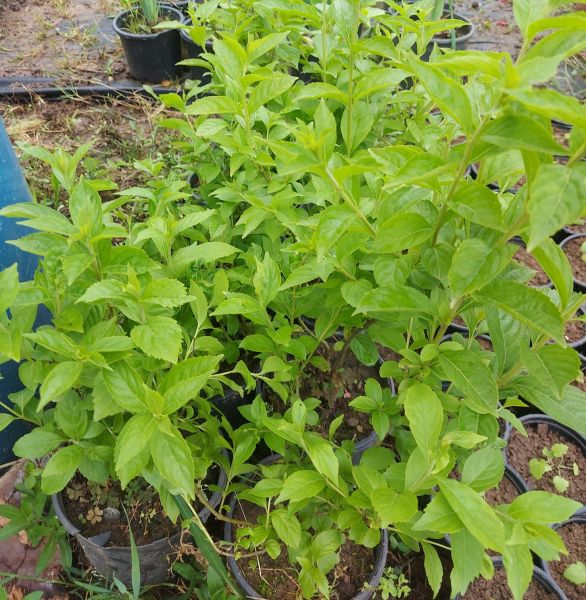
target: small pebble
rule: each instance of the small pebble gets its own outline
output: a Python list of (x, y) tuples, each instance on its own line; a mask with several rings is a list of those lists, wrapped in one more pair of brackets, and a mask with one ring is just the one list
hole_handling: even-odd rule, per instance
[(103, 512), (103, 517), (104, 521), (110, 523), (117, 522), (120, 520), (121, 512), (115, 508), (110, 507), (106, 507)]
[(346, 419), (346, 421), (348, 426), (353, 428), (357, 427), (358, 423), (358, 421), (357, 419), (353, 417), (350, 417)]

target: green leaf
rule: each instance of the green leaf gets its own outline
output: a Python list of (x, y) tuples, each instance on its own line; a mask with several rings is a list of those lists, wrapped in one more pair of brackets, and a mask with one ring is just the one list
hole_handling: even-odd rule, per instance
[(412, 492), (408, 491), (400, 493), (388, 487), (373, 490), (371, 497), (371, 502), (381, 521), (383, 528), (395, 523), (407, 522), (417, 513), (417, 496)]
[(578, 586), (582, 586), (586, 584), (586, 566), (583, 562), (579, 561), (572, 564), (565, 569), (563, 575), (565, 579)]
[(529, 491), (517, 497), (511, 504), (508, 512), (509, 516), (522, 522), (530, 522), (544, 524), (548, 524), (562, 522), (566, 520), (576, 512), (581, 506), (581, 504), (568, 498), (542, 491)]
[(177, 430), (173, 430), (171, 435), (159, 429), (151, 437), (149, 442), (150, 450), (155, 466), (160, 474), (169, 484), (171, 493), (179, 493), (189, 498), (194, 498), (194, 481), (195, 477), (193, 460), (189, 446)]
[(503, 563), (506, 570), (508, 583), (515, 600), (522, 600), (533, 576), (533, 561), (530, 549), (525, 545), (518, 545), (507, 545), (503, 554)]
[(288, 500), (295, 502), (307, 499), (318, 495), (325, 486), (325, 482), (322, 476), (318, 472), (306, 470), (301, 470), (293, 473), (286, 479), (282, 489), (275, 503), (284, 502)]
[(452, 479), (440, 479), (439, 486), (447, 500), (466, 528), (483, 546), (502, 553), (505, 547), (504, 527), (491, 506), (476, 492), (464, 484)]
[(175, 272), (183, 272), (188, 265), (194, 262), (210, 263), (240, 252), (238, 248), (223, 242), (206, 242), (198, 244), (193, 244), (187, 247), (177, 250), (172, 257), (172, 265)]
[(454, 564), (454, 568), (451, 574), (452, 590), (454, 592), (464, 593), (469, 584), (480, 575), (482, 569), (484, 556), (484, 549), (481, 543), (466, 529), (462, 529), (452, 534), (451, 539), (452, 559)]
[(0, 413), (0, 432), (7, 428), (10, 424), (16, 420), (16, 417), (13, 416), (5, 413)]
[(539, 381), (549, 390), (554, 393), (557, 398), (561, 398), (563, 391), (567, 384), (577, 379), (580, 373), (580, 359), (578, 353), (571, 348), (563, 348), (557, 345), (549, 345), (536, 351), (532, 349), (527, 348), (522, 351), (521, 356), (529, 374)]
[(130, 480), (139, 475), (146, 466), (149, 460), (148, 444), (156, 428), (156, 422), (152, 415), (143, 413), (143, 414), (134, 415), (124, 426), (118, 435), (114, 452), (114, 465), (122, 486), (124, 489)]
[(512, 245), (496, 248), (491, 248), (482, 240), (473, 238), (465, 240), (458, 246), (453, 256), (449, 274), (450, 284), (455, 295), (460, 295), (473, 292), (483, 287), (492, 281), (509, 263), (515, 250)]
[(421, 546), (424, 553), (424, 566), (428, 582), (433, 592), (433, 597), (435, 598), (439, 592), (443, 576), (443, 565), (435, 548), (430, 544), (422, 541)]
[(276, 75), (276, 76), (263, 80), (256, 86), (251, 94), (248, 103), (249, 113), (253, 113), (261, 107), (265, 105), (271, 100), (279, 96), (288, 90), (295, 83), (295, 77), (288, 75)]
[(87, 303), (98, 302), (104, 300), (113, 300), (121, 298), (124, 296), (123, 286), (122, 283), (116, 280), (103, 280), (92, 284), (76, 302), (79, 303)]
[(331, 444), (319, 435), (307, 431), (304, 435), (304, 441), (310, 458), (317, 471), (323, 475), (335, 485), (338, 485), (338, 460), (335, 455)]
[(417, 531), (433, 531), (443, 533), (453, 533), (463, 528), (463, 524), (450, 505), (446, 498), (441, 492), (432, 497), (431, 501), (425, 508), (424, 513), (414, 525), (413, 529)]
[(566, 307), (573, 289), (573, 275), (571, 266), (565, 253), (551, 238), (547, 238), (534, 248), (532, 250), (532, 254), (546, 273), (553, 283), (560, 297), (561, 306)]
[(18, 294), (19, 284), (17, 264), (16, 263), (0, 272), (0, 315), (9, 307)]
[(541, 164), (532, 186), (528, 209), (530, 217), (530, 232), (528, 250), (532, 250), (547, 238), (569, 223), (577, 221), (586, 214), (586, 205), (583, 200), (582, 194), (586, 180), (586, 165), (578, 164), (571, 167), (555, 164)]
[(38, 428), (34, 428), (31, 432), (24, 435), (17, 440), (13, 448), (14, 453), (17, 457), (32, 459), (41, 458), (59, 446), (64, 441), (61, 435)]
[(446, 350), (440, 348), (439, 364), (447, 379), (453, 383), (463, 395), (466, 403), (474, 410), (482, 414), (491, 414), (496, 415), (498, 395), (498, 391), (495, 379), (490, 369), (486, 366), (478, 353), (467, 350)]
[(543, 126), (529, 117), (521, 115), (506, 115), (489, 122), (482, 131), (481, 139), (492, 144), (501, 149), (519, 149), (551, 154), (566, 154), (566, 149), (558, 143), (550, 132)]
[(515, 0), (513, 3), (513, 11), (516, 23), (526, 39), (529, 37), (528, 34), (531, 24), (547, 15), (550, 9), (549, 0)]
[(496, 487), (502, 479), (505, 467), (503, 453), (499, 450), (493, 447), (487, 446), (476, 451), (469, 456), (463, 467), (461, 481), (476, 491), (484, 491)]
[(130, 334), (133, 341), (139, 348), (148, 355), (157, 358), (173, 363), (177, 362), (182, 343), (182, 331), (176, 320), (169, 317), (157, 316), (148, 316), (146, 325), (140, 325), (136, 326), (132, 329)]
[(185, 287), (181, 282), (175, 279), (164, 278), (162, 279), (156, 279), (150, 282), (146, 285), (141, 297), (141, 301), (165, 307), (172, 308), (181, 306), (189, 301)]
[(391, 253), (396, 252), (417, 246), (431, 237), (433, 230), (430, 222), (420, 215), (416, 213), (401, 213), (387, 220), (380, 226), (373, 244), (373, 251), (379, 253)]
[(84, 451), (80, 446), (72, 445), (59, 449), (49, 460), (43, 470), (41, 477), (41, 488), (43, 492), (48, 495), (55, 494), (65, 488), (74, 475), (83, 457)]
[(289, 513), (284, 509), (277, 509), (270, 512), (271, 523), (280, 539), (288, 546), (292, 548), (298, 548), (301, 541), (301, 526), (295, 515)]
[(39, 411), (49, 403), (55, 401), (64, 393), (75, 386), (80, 377), (83, 370), (83, 363), (76, 361), (65, 361), (56, 365), (49, 373), (42, 383), (40, 390), (40, 401), (38, 407)]
[(562, 94), (552, 89), (538, 88), (518, 88), (505, 90), (506, 94), (523, 104), (533, 112), (551, 119), (551, 115), (556, 115), (556, 119), (569, 124), (575, 125), (581, 128), (586, 128), (586, 116), (582, 105), (576, 98)]
[(451, 78), (447, 76), (438, 68), (424, 62), (412, 60), (410, 64), (411, 68), (418, 77), (428, 93), (441, 110), (448, 114), (468, 132), (474, 130), (475, 119), (470, 101), (467, 95), (464, 87)]
[(269, 253), (266, 252), (262, 262), (256, 259), (256, 272), (253, 278), (253, 285), (259, 302), (265, 307), (275, 298), (279, 290), (281, 283), (281, 277), (279, 268), (277, 264), (271, 257)]
[[(105, 388), (105, 392), (117, 403), (117, 405), (130, 412), (143, 412), (145, 408), (144, 395), (145, 397), (144, 386), (141, 379), (136, 371), (129, 364), (124, 361), (119, 361), (111, 366), (113, 367), (109, 371), (103, 370), (101, 376)], [(100, 383), (99, 378), (96, 378), (95, 390), (101, 397), (99, 401), (107, 413), (113, 408), (108, 408), (109, 404), (108, 399), (103, 397), (105, 395)]]
[(356, 311), (359, 313), (373, 313), (380, 314), (380, 319), (395, 321), (397, 317), (397, 313), (402, 313), (406, 316), (410, 315), (415, 316), (423, 314), (434, 314), (434, 309), (429, 300), (426, 296), (416, 289), (407, 287), (381, 286), (373, 290), (365, 295)]
[(500, 281), (492, 283), (478, 292), (477, 296), (483, 301), (493, 304), (526, 325), (544, 334), (561, 344), (565, 344), (563, 333), (563, 321), (559, 310), (545, 294), (526, 285), (510, 281)]
[(554, 394), (544, 389), (540, 381), (531, 376), (524, 376), (514, 381), (513, 387), (519, 395), (545, 413), (565, 425), (577, 431), (582, 435), (586, 435), (586, 393), (574, 386), (568, 385), (564, 390), (560, 400)]
[(459, 215), (472, 222), (496, 230), (504, 230), (501, 207), (497, 195), (487, 187), (477, 182), (470, 181), (459, 187), (453, 197), (449, 204), (450, 208)]
[(404, 401), (405, 413), (409, 421), (410, 429), (420, 450), (424, 456), (430, 456), (436, 447), (443, 427), (443, 410), (441, 401), (430, 387), (421, 383), (416, 383), (407, 390)]

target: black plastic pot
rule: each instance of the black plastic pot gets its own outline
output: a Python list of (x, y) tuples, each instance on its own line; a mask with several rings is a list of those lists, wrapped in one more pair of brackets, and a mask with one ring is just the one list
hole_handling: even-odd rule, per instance
[[(567, 237), (560, 243), (560, 247), (563, 251), (565, 246), (572, 241), (578, 239), (582, 238), (583, 242), (586, 242), (586, 234), (574, 234)], [(586, 293), (586, 281), (583, 281), (574, 277), (574, 286), (575, 290), (582, 293)]]
[(247, 422), (240, 412), (238, 408), (251, 404), (255, 397), (262, 394), (262, 383), (258, 379), (256, 387), (253, 391), (245, 393), (242, 397), (235, 391), (229, 388), (225, 388), (224, 394), (215, 396), (210, 399), (211, 404), (226, 418), (232, 427), (237, 428)]
[[(130, 547), (105, 547), (110, 537), (110, 533), (106, 532), (90, 538), (86, 538), (69, 518), (66, 513), (61, 493), (52, 496), (52, 504), (59, 520), (67, 532), (76, 538), (82, 548), (85, 555), (95, 570), (110, 581), (115, 577), (130, 587), (132, 576), (132, 563)], [(169, 567), (171, 558), (177, 553), (177, 548), (182, 532), (178, 532), (168, 539), (161, 539), (149, 544), (137, 547), (140, 564), (141, 585), (154, 585), (162, 583), (168, 580)], [(219, 505), (222, 495), (222, 491), (215, 491), (209, 499), (209, 504), (215, 508)], [(205, 507), (197, 513), (202, 523), (206, 522), (212, 513)], [(225, 487), (227, 479), (226, 473), (221, 468), (217, 484), (220, 489)]]
[[(530, 414), (520, 417), (520, 421), (525, 425), (537, 425), (541, 423), (546, 424), (548, 428), (554, 431), (578, 447), (586, 457), (586, 438), (579, 433), (560, 423), (550, 416), (543, 414)], [(516, 470), (509, 464), (507, 450), (508, 442), (514, 429), (508, 424), (503, 437), (507, 445), (503, 450), (505, 459), (505, 463), (512, 471)], [(532, 489), (524, 479), (519, 475), (527, 490)], [(584, 507), (578, 510), (576, 514), (581, 514), (585, 511)]]
[[(120, 36), (130, 72), (133, 77), (140, 81), (156, 83), (169, 79), (177, 78), (181, 73), (181, 68), (176, 65), (181, 59), (181, 48), (179, 32), (174, 29), (164, 30), (148, 34), (135, 34), (128, 31), (125, 28), (133, 9), (118, 13), (113, 22), (113, 29)], [(161, 10), (163, 19), (182, 21), (183, 15), (179, 10), (170, 6), (162, 6)]]
[(189, 5), (192, 4), (202, 3), (205, 0), (166, 0), (165, 4), (168, 4), (177, 9), (181, 11), (183, 15), (188, 16), (188, 11)]
[[(474, 34), (476, 28), (475, 25), (466, 18), (460, 14), (454, 13), (453, 17), (466, 23), (466, 24), (454, 30), (455, 32), (455, 50), (466, 50), (469, 41)], [(453, 46), (452, 41), (451, 29), (446, 37), (433, 37), (427, 47), (425, 52), (421, 58), (423, 61), (428, 61), (435, 45), (441, 48), (448, 49), (452, 49)], [(443, 18), (450, 18), (449, 13), (447, 16), (444, 12)]]
[[(204, 52), (209, 53), (213, 52), (213, 43), (207, 40), (205, 50), (191, 39), (186, 30), (182, 29), (180, 32), (181, 43), (182, 47), (182, 54), (184, 59), (198, 59)], [(184, 66), (183, 68), (186, 77), (193, 80), (197, 80), (204, 82), (204, 78), (209, 78), (210, 71), (203, 66)], [(191, 19), (186, 19), (183, 24), (191, 25)]]
[[(386, 562), (388, 547), (388, 534), (386, 529), (381, 531), (381, 540), (375, 551), (375, 555), (374, 568), (372, 574), (367, 583), (368, 589), (363, 590), (352, 598), (347, 600), (369, 600), (373, 595), (374, 591), (378, 585), (383, 574)], [(235, 579), (238, 585), (248, 599), (260, 600), (263, 596), (250, 585), (246, 579), (236, 560), (230, 555), (227, 560), (229, 568)], [(234, 539), (233, 524), (226, 522), (224, 528), (224, 540), (232, 545)], [(232, 496), (230, 503), (230, 511), (229, 515), (233, 516), (235, 511), (237, 500), (237, 496)], [(273, 455), (272, 459), (275, 460)]]
[[(535, 581), (560, 600), (567, 600), (565, 595), (561, 589), (549, 575), (542, 569), (534, 566), (533, 571), (533, 581)], [(495, 569), (503, 568), (503, 560), (499, 557), (492, 558)], [(462, 596), (458, 593), (453, 600), (462, 600)]]

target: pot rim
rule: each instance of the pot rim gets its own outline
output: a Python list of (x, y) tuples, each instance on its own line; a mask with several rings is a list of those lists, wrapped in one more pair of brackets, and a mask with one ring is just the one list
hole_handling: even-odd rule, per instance
[[(549, 591), (558, 596), (558, 600), (567, 600), (563, 591), (553, 579), (549, 573), (543, 569), (534, 565), (533, 570), (532, 580), (536, 580)], [(502, 557), (492, 557), (492, 561), (495, 569), (502, 568), (504, 566)], [(454, 598), (454, 600), (462, 600), (462, 594), (457, 594)]]
[[(566, 525), (572, 523), (576, 523), (586, 525), (586, 513), (583, 508), (565, 521), (552, 525), (552, 529), (557, 530)], [(543, 560), (543, 571), (555, 582), (553, 576), (549, 567), (549, 561)]]
[[(586, 238), (586, 233), (573, 233), (560, 242), (559, 247), (563, 251), (565, 245), (570, 242), (576, 239), (581, 238)], [(572, 272), (573, 281), (580, 286), (586, 287), (586, 281), (577, 278)]]
[[(174, 30), (170, 29), (163, 29), (154, 33), (146, 34), (136, 34), (123, 29), (123, 23), (125, 18), (135, 10), (135, 7), (121, 12), (116, 15), (112, 23), (113, 30), (121, 37), (137, 40), (153, 40), (163, 34)], [(184, 19), (183, 15), (180, 10), (169, 5), (165, 4), (161, 4), (161, 10), (177, 17), (176, 20), (182, 23)]]
[[(350, 600), (369, 600), (374, 592), (383, 574), (386, 563), (386, 559), (388, 548), (388, 533), (387, 529), (381, 529), (381, 539), (378, 545), (373, 549), (374, 559), (374, 564), (372, 572), (367, 582), (368, 588), (361, 591)], [(261, 596), (248, 582), (244, 574), (233, 555), (230, 555), (227, 559), (228, 566), (235, 578), (238, 585), (246, 595), (247, 598), (261, 598)], [(234, 528), (231, 522), (225, 522), (224, 529), (224, 542), (233, 543), (233, 532)], [(232, 516), (236, 508), (237, 498), (236, 494), (233, 494), (229, 503), (230, 509), (229, 516)], [(260, 462), (266, 464), (272, 462), (278, 458), (278, 455), (272, 455)]]

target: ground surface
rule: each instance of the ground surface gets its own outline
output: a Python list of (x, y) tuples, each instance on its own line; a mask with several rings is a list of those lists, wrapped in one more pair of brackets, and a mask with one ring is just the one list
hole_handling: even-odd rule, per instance
[(32, 76), (37, 77), (57, 77), (60, 81), (77, 82), (105, 81), (124, 78), (126, 70), (121, 48), (111, 25), (112, 18), (120, 5), (116, 0), (6, 0), (0, 3), (0, 77)]

